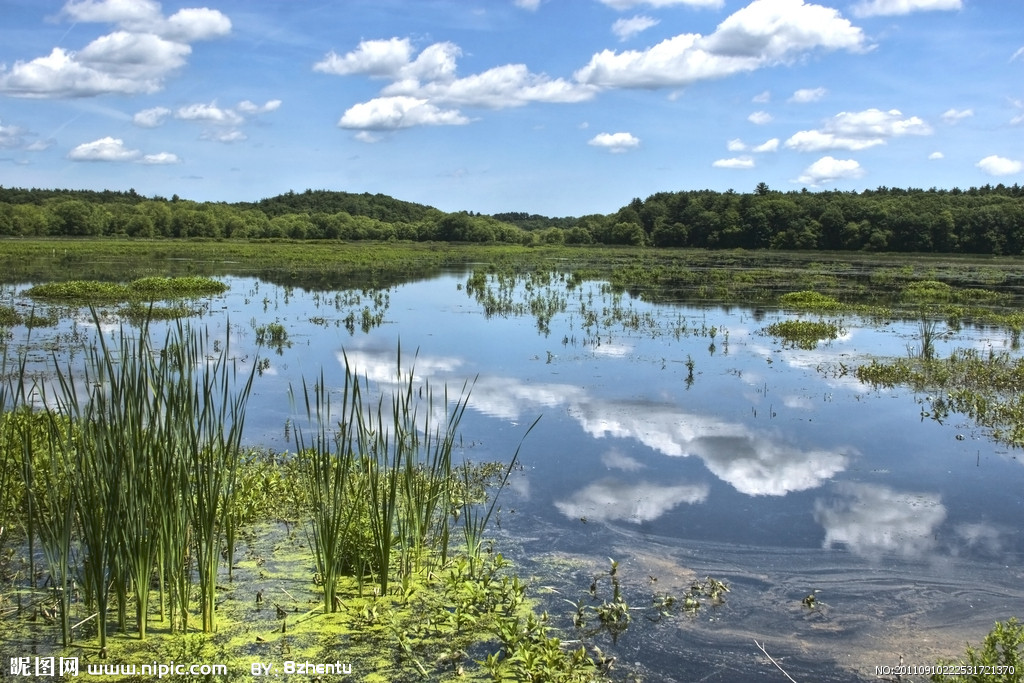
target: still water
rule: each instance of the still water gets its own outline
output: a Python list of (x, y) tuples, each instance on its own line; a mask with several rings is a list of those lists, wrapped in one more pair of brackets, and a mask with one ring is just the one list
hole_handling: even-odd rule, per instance
[[(754, 644), (759, 642), (797, 681), (875, 680), (875, 665), (930, 664), (981, 640), (995, 621), (1024, 615), (1024, 463), (1019, 452), (992, 442), (983, 431), (955, 415), (940, 424), (925, 414), (924, 397), (905, 389), (876, 391), (856, 381), (852, 370), (872, 356), (905, 356), (915, 343), (916, 323), (881, 323), (845, 316), (840, 337), (809, 350), (793, 348), (762, 332), (772, 322), (797, 317), (790, 311), (650, 303), (595, 282), (568, 284), (561, 277), (484, 281), (461, 272), (373, 291), (310, 292), (248, 278), (228, 277), (229, 292), (204, 302), (200, 321), (244, 364), (261, 362), (247, 413), (246, 442), (287, 451), (300, 409), (289, 400), (289, 389), (324, 373), (327, 384), (341, 389), (346, 362), (384, 390), (395, 375), (397, 349), (418, 378), (455, 392), (470, 386), (469, 408), (461, 424), (460, 452), (471, 460), (509, 460), (522, 440), (521, 458), (493, 530), (500, 550), (513, 558), (568, 639), (582, 637), (572, 626), (573, 606), (614, 560), (633, 617), (630, 627), (613, 639), (607, 632), (583, 635), (647, 681), (785, 679)], [(724, 604), (658, 612), (653, 601), (680, 594), (709, 575), (731, 587)], [(944, 356), (957, 347), (1010, 350), (1010, 341), (1000, 332), (967, 328), (942, 338), (936, 351)], [(66, 339), (93, 333), (84, 312), (75, 321), (32, 333), (31, 347), (41, 349), (56, 336)], [(276, 322), (287, 330), (287, 341), (258, 348), (257, 329)], [(13, 348), (24, 343), (24, 330), (14, 329)]]

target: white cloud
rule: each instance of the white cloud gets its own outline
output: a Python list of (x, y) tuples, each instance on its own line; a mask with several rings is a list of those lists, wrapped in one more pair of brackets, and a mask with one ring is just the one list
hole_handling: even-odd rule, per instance
[(620, 41), (624, 41), (631, 37), (648, 29), (658, 24), (659, 20), (643, 15), (638, 15), (628, 19), (619, 19), (613, 24), (612, 29), (613, 33), (619, 37)]
[(964, 119), (972, 117), (974, 113), (972, 109), (958, 110), (951, 108), (941, 115), (941, 119), (948, 124), (954, 124)]
[(268, 101), (262, 105), (258, 105), (248, 100), (244, 100), (237, 105), (238, 110), (247, 115), (253, 115), (275, 111), (280, 108), (282, 101), (278, 99)]
[(928, 155), (928, 160), (940, 160), (944, 158), (944, 154), (940, 151), (936, 151)]
[(180, 163), (180, 159), (174, 154), (164, 152), (166, 153), (161, 153), (145, 155), (142, 159), (142, 163), (152, 165), (158, 165), (175, 164)]
[(215, 101), (209, 104), (198, 103), (181, 107), (175, 112), (175, 118), (184, 120), (199, 121), (234, 126), (244, 122), (244, 118), (231, 109), (224, 109), (217, 106)]
[(443, 110), (432, 104), (427, 99), (404, 96), (376, 98), (367, 102), (354, 105), (347, 110), (338, 122), (338, 126), (344, 128), (370, 130), (390, 130), (425, 125), (433, 126), (440, 125), (463, 125), (469, 123), (469, 119), (456, 109)]
[(724, 4), (724, 0), (598, 0), (603, 4), (617, 10), (623, 11), (632, 9), (636, 7), (645, 5), (655, 8), (660, 8), (681, 5), (686, 5), (696, 7), (720, 8)]
[(539, 7), (541, 0), (515, 0), (514, 4), (521, 9), (525, 9), (529, 11), (536, 11)]
[(884, 140), (880, 138), (868, 138), (862, 139), (836, 136), (837, 135), (816, 130), (799, 131), (784, 142), (787, 148), (803, 152), (814, 152), (832, 149), (843, 149), (853, 151), (857, 151), (884, 144)]
[(701, 80), (719, 78), (788, 62), (800, 54), (816, 49), (842, 49), (858, 51), (864, 48), (865, 38), (863, 32), (841, 16), (837, 10), (796, 0), (756, 0), (728, 17), (708, 37), (697, 34), (679, 34), (643, 51), (630, 50), (617, 53), (608, 49), (594, 55), (586, 66), (576, 72), (575, 77), (579, 82), (606, 88), (652, 88), (685, 86)]
[(1009, 61), (1013, 61), (1019, 58), (1024, 57), (1024, 47), (1017, 49), (1011, 57)]
[(727, 141), (727, 147), (728, 151), (735, 152), (740, 152), (747, 151), (748, 147), (743, 141), (737, 138)]
[(1021, 113), (1013, 117), (1010, 121), (1010, 125), (1017, 125), (1024, 122), (1024, 101), (1020, 100), (1016, 100), (1010, 99), (1011, 103), (1016, 109), (1021, 111)]
[(751, 114), (747, 117), (749, 121), (757, 125), (764, 125), (771, 122), (773, 119), (772, 115), (763, 111), (758, 111)]
[(854, 5), (852, 9), (854, 14), (858, 17), (904, 15), (919, 11), (944, 10), (958, 10), (962, 8), (962, 0), (864, 0)]
[(179, 11), (170, 17), (158, 28), (158, 32), (165, 37), (181, 42), (189, 43), (229, 35), (231, 28), (231, 21), (219, 11), (206, 8), (187, 8)]
[(898, 110), (884, 111), (874, 108), (858, 112), (842, 112), (826, 121), (820, 130), (799, 131), (786, 140), (785, 147), (799, 151), (813, 152), (835, 149), (857, 151), (884, 144), (888, 138), (910, 135), (930, 135), (934, 131), (928, 124), (916, 116), (906, 117)]
[(118, 162), (133, 161), (141, 157), (140, 150), (133, 150), (125, 147), (123, 140), (110, 137), (105, 137), (95, 141), (79, 145), (68, 153), (67, 158), (74, 161), (95, 161)]
[(97, 38), (78, 51), (56, 47), (48, 55), (26, 61), (18, 59), (10, 69), (0, 66), (0, 92), (19, 97), (87, 97), (113, 93), (124, 94), (151, 93), (162, 89), (165, 79), (184, 66), (192, 50), (190, 43), (225, 35), (230, 32), (230, 20), (219, 11), (207, 9), (183, 9), (166, 19), (162, 16), (159, 3), (148, 0), (83, 0), (66, 4), (60, 16), (76, 22), (100, 22), (117, 24), (119, 29)]
[(156, 107), (148, 109), (142, 110), (135, 114), (133, 118), (133, 123), (138, 126), (146, 128), (153, 128), (158, 127), (163, 124), (166, 118), (172, 113), (170, 109), (163, 107)]
[(752, 98), (752, 102), (757, 103), (766, 103), (770, 102), (771, 98), (771, 93), (769, 90), (765, 90)]
[(316, 71), (336, 75), (364, 74), (379, 77), (396, 76), (402, 68), (408, 64), (412, 54), (412, 46), (409, 40), (395, 37), (387, 40), (363, 40), (356, 49), (341, 57), (332, 51), (320, 62), (316, 63), (313, 68)]
[(640, 143), (640, 139), (627, 132), (618, 132), (613, 134), (607, 133), (600, 133), (593, 138), (587, 143), (590, 145), (607, 149), (613, 153), (623, 153), (630, 149), (638, 147)]
[(799, 89), (795, 91), (788, 101), (795, 103), (809, 103), (821, 100), (827, 93), (827, 89), (822, 87), (810, 89)]
[(560, 103), (579, 102), (592, 98), (595, 93), (594, 88), (571, 83), (563, 79), (551, 79), (545, 75), (531, 73), (524, 64), (510, 64), (492, 68), (479, 74), (452, 80), (437, 80), (422, 84), (417, 80), (405, 80), (396, 82), (384, 88), (381, 94), (387, 96), (401, 96), (423, 98), (440, 105), (470, 106), (497, 109), (519, 106), (532, 102), (547, 102)]
[(986, 173), (993, 176), (1000, 176), (1016, 174), (1021, 172), (1024, 168), (1024, 164), (1020, 161), (1007, 158), (995, 155), (990, 155), (980, 160), (976, 165), (981, 170)]
[(778, 150), (780, 140), (777, 138), (772, 138), (761, 144), (752, 148), (753, 152), (757, 153), (774, 152)]
[(840, 160), (826, 155), (809, 166), (797, 180), (799, 183), (816, 186), (842, 179), (859, 178), (865, 173), (858, 162), (852, 159)]
[(712, 166), (720, 168), (737, 169), (747, 169), (754, 168), (755, 163), (752, 157), (747, 156), (735, 157), (737, 158), (720, 159), (713, 162)]

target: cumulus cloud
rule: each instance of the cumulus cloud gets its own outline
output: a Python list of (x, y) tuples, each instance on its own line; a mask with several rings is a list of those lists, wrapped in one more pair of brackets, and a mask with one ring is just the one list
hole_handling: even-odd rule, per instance
[(640, 139), (627, 132), (619, 132), (615, 133), (601, 133), (588, 141), (588, 145), (604, 148), (613, 153), (622, 153), (639, 146)]
[(644, 31), (658, 24), (659, 20), (643, 15), (638, 15), (628, 19), (619, 19), (612, 25), (612, 31), (622, 42), (635, 35)]
[(850, 159), (842, 160), (836, 159), (831, 156), (825, 156), (809, 166), (796, 181), (800, 183), (813, 186), (817, 186), (838, 180), (862, 177), (864, 171), (856, 160)]
[(456, 110), (444, 110), (430, 103), (427, 99), (404, 96), (391, 96), (378, 98), (352, 106), (343, 115), (338, 123), (339, 127), (364, 130), (392, 130), (417, 126), (462, 125), (469, 123), (469, 119)]
[(605, 88), (650, 88), (686, 86), (698, 81), (728, 76), (788, 62), (803, 53), (816, 49), (862, 50), (866, 40), (861, 30), (842, 17), (837, 10), (797, 0), (756, 0), (728, 17), (709, 35), (683, 34), (667, 39), (648, 49), (617, 52), (606, 50), (594, 55), (586, 66), (575, 73), (578, 82)]
[(163, 165), (180, 163), (180, 159), (174, 153), (158, 153), (154, 154), (144, 155), (142, 159), (142, 163), (150, 165)]
[(1016, 174), (1021, 172), (1024, 167), (1024, 163), (1018, 160), (1014, 160), (1004, 157), (996, 155), (990, 155), (977, 162), (976, 166), (984, 172), (993, 176), (1000, 176)]
[(355, 105), (345, 112), (339, 123), (342, 127), (367, 130), (403, 128), (420, 125), (461, 125), (471, 121), (457, 107), (476, 107), (497, 109), (520, 106), (533, 102), (578, 102), (591, 98), (596, 92), (595, 88), (531, 72), (524, 64), (507, 64), (461, 78), (456, 75), (460, 47), (450, 42), (434, 43), (416, 54), (409, 38), (362, 41), (355, 50), (343, 55), (332, 52), (313, 66), (314, 70), (333, 75), (362, 75), (391, 80), (373, 100)]
[(940, 160), (944, 158), (944, 154), (940, 151), (936, 151), (928, 155), (928, 160)]
[(930, 135), (934, 131), (927, 123), (916, 116), (906, 117), (898, 110), (883, 111), (876, 108), (872, 108), (859, 112), (841, 112), (824, 123), (821, 129), (800, 131), (791, 136), (785, 143), (785, 147), (799, 151), (814, 152), (835, 149), (857, 151), (885, 144), (888, 138), (910, 135)]
[(962, 8), (962, 0), (863, 0), (853, 6), (853, 13), (858, 17), (904, 15), (919, 11), (946, 10), (958, 10)]
[(108, 136), (92, 142), (80, 144), (68, 153), (67, 158), (74, 161), (98, 161), (115, 162), (134, 161), (143, 155), (140, 151), (126, 148), (122, 139), (113, 138)]
[(48, 55), (29, 60), (17, 60), (11, 68), (0, 67), (0, 91), (18, 97), (85, 97), (116, 93), (121, 94), (151, 93), (162, 89), (165, 79), (184, 66), (192, 50), (191, 43), (223, 36), (230, 32), (231, 21), (219, 11), (207, 9), (183, 9), (169, 17), (163, 17), (159, 3), (148, 0), (82, 0), (67, 3), (59, 16), (75, 22), (96, 22), (116, 24), (119, 29), (93, 40), (78, 51), (55, 47)]
[(774, 152), (778, 150), (780, 142), (779, 138), (772, 138), (759, 145), (752, 148), (751, 151), (758, 153)]
[(133, 123), (138, 126), (146, 128), (153, 128), (158, 127), (163, 124), (167, 117), (172, 113), (171, 110), (165, 107), (154, 107), (137, 112), (133, 117)]
[(199, 123), (207, 128), (201, 134), (201, 139), (223, 142), (234, 142), (246, 139), (246, 135), (239, 129), (250, 117), (275, 111), (281, 106), (281, 100), (274, 99), (261, 104), (254, 103), (248, 100), (241, 101), (235, 108), (221, 107), (214, 101), (210, 103), (196, 103), (182, 106), (175, 110), (160, 106), (138, 111), (133, 118), (133, 124), (146, 128), (153, 128), (163, 125), (169, 117), (179, 120)]
[(809, 89), (799, 89), (795, 91), (788, 101), (794, 103), (807, 103), (819, 101), (827, 94), (827, 90), (821, 86), (817, 88)]
[(321, 61), (315, 64), (313, 68), (316, 71), (336, 75), (362, 74), (379, 77), (396, 76), (401, 69), (409, 64), (412, 53), (411, 41), (406, 38), (400, 39), (396, 37), (384, 40), (365, 40), (359, 43), (358, 48), (340, 57), (333, 50)]
[(763, 111), (758, 111), (752, 113), (747, 117), (749, 121), (757, 125), (764, 125), (771, 122), (773, 119), (772, 115)]
[(220, 108), (214, 103), (208, 104), (194, 104), (181, 107), (175, 113), (175, 117), (182, 120), (203, 121), (219, 124), (238, 125), (245, 120), (233, 110)]
[(964, 119), (972, 117), (974, 113), (972, 109), (959, 110), (952, 108), (950, 108), (942, 114), (940, 118), (947, 124), (954, 124)]
[(712, 164), (712, 166), (720, 168), (737, 169), (747, 169), (754, 168), (755, 164), (754, 159), (748, 156), (743, 156), (739, 157), (715, 160)]

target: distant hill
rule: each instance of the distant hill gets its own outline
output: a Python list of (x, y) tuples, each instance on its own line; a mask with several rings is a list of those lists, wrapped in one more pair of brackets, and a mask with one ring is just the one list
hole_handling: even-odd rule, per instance
[(430, 206), (399, 200), (384, 194), (356, 193), (324, 190), (307, 190), (301, 193), (290, 192), (253, 203), (239, 203), (234, 206), (258, 208), (271, 218), (277, 216), (296, 213), (320, 213), (333, 214), (344, 211), (353, 216), (365, 216), (389, 223), (412, 223), (445, 215), (442, 211)]

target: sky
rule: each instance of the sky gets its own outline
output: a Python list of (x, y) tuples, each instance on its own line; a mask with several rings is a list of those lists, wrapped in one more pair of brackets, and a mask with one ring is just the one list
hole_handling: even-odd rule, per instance
[(656, 192), (706, 189), (751, 192), (760, 181), (777, 190), (855, 190), (889, 187), (951, 188), (1024, 182), (1024, 3), (1020, 0), (561, 0), (167, 0), (0, 0), (0, 186), (135, 191), (143, 195), (226, 202), (249, 201), (305, 189), (380, 193), (450, 211), (525, 212), (553, 216), (603, 215)]

